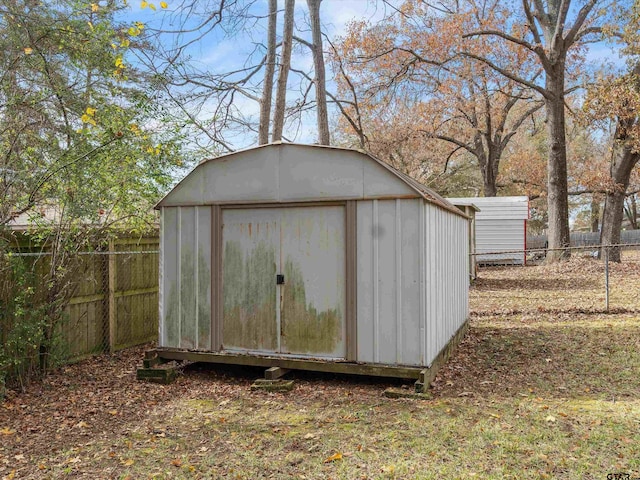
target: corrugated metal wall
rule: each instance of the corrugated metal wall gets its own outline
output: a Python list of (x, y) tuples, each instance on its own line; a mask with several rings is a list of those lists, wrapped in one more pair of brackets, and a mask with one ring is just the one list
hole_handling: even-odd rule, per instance
[(525, 246), (525, 220), (521, 219), (492, 219), (476, 218), (476, 250), (478, 254), (485, 252), (500, 252), (505, 251), (522, 250), (518, 253), (508, 253), (488, 255), (477, 255), (477, 262), (481, 263), (485, 262), (498, 263), (502, 262), (516, 264), (524, 264), (525, 258), (524, 250)]
[(388, 364), (411, 365), (429, 365), (468, 317), (468, 220), (420, 200), (396, 200), (358, 201), (358, 222), (357, 301), (358, 361)]
[[(362, 200), (357, 203), (357, 361), (371, 363), (428, 366), (468, 318), (468, 220), (420, 199), (396, 199), (391, 200)], [(163, 207), (162, 212), (162, 225), (160, 271), (160, 346), (211, 351), (211, 206), (189, 207)]]
[(203, 206), (193, 207), (167, 207), (162, 209), (160, 272), (160, 320), (159, 343), (160, 347), (170, 347), (206, 350), (211, 350), (211, 207)]
[[(509, 197), (486, 197), (448, 198), (448, 200), (456, 205), (475, 205), (480, 209), (476, 214), (476, 252), (498, 252), (525, 249), (525, 223), (529, 216), (529, 205), (527, 196), (511, 196)], [(524, 252), (518, 253), (508, 253), (493, 255), (478, 255), (476, 260), (480, 263), (501, 263), (524, 264), (525, 260)]]

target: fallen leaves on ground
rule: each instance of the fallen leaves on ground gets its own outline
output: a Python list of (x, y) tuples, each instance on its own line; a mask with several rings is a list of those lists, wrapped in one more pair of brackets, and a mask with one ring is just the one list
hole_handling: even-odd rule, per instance
[(337, 452), (332, 455), (328, 457), (324, 460), (324, 463), (329, 463), (334, 462), (340, 460), (342, 460), (343, 456), (343, 454), (339, 452)]
[(433, 468), (443, 477), (514, 478), (584, 478), (612, 471), (627, 471), (640, 477), (632, 458), (640, 458), (637, 420), (640, 416), (640, 304), (640, 255), (634, 251), (623, 263), (610, 265), (610, 311), (604, 309), (604, 280), (602, 262), (578, 258), (552, 266), (483, 268), (470, 294), (471, 330), (433, 382), (432, 401), (384, 400), (381, 392), (398, 381), (296, 372), (296, 394), (250, 392), (249, 385), (264, 372), (259, 369), (192, 365), (172, 386), (142, 383), (134, 379), (146, 346), (97, 357), (59, 369), (40, 382), (28, 385), (23, 392), (10, 391), (0, 407), (0, 479), (84, 478), (381, 478), (414, 478)]

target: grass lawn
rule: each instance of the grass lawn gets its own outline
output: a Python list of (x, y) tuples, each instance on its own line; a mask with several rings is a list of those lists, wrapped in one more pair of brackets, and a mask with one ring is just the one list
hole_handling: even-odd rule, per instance
[(385, 387), (400, 385), (389, 380), (304, 373), (295, 373), (296, 387), (292, 393), (252, 392), (249, 386), (262, 370), (190, 365), (176, 383), (166, 386), (136, 382), (135, 370), (142, 360), (140, 348), (62, 368), (24, 392), (11, 392), (0, 408), (0, 478), (245, 479), (385, 479), (389, 478), (478, 479), (606, 479), (609, 473), (627, 473), (631, 479), (640, 477), (640, 254), (625, 252), (622, 265), (611, 265), (610, 312), (604, 310), (604, 280), (602, 263), (578, 258), (558, 265), (483, 269), (471, 292), (471, 330), (433, 384), (431, 400), (392, 400), (381, 396)]

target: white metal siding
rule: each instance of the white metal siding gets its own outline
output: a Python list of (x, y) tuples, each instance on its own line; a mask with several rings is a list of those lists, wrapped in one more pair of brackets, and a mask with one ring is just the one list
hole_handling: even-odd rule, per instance
[(466, 219), (420, 200), (396, 200), (358, 201), (357, 322), (357, 361), (390, 364), (428, 366), (468, 318), (468, 223)]
[(209, 350), (211, 341), (210, 333), (211, 315), (211, 207), (171, 207), (162, 209), (161, 222), (160, 288), (161, 292), (160, 306), (159, 341), (161, 347), (173, 347)]
[(525, 220), (529, 218), (529, 212), (528, 197), (524, 196), (510, 196), (506, 197), (475, 197), (453, 198), (447, 198), (447, 200), (455, 205), (474, 205), (480, 209), (477, 215), (478, 218), (487, 219), (496, 219), (500, 220), (505, 219), (518, 219)]
[(478, 254), (485, 252), (500, 252), (520, 250), (522, 252), (516, 253), (509, 253), (486, 255), (477, 255), (477, 260), (479, 263), (486, 262), (504, 262), (518, 264), (524, 264), (525, 256), (523, 251), (525, 247), (525, 225), (522, 219), (503, 220), (485, 219), (476, 219), (476, 250)]
[(450, 214), (427, 203), (425, 224), (427, 241), (426, 248), (428, 258), (427, 267), (429, 281), (426, 286), (426, 297), (432, 308), (427, 308), (427, 335), (424, 341), (427, 345), (426, 364), (430, 365), (439, 353), (448, 343), (468, 317), (468, 287), (469, 283), (468, 260), (468, 222), (464, 219)]
[(524, 264), (525, 260), (525, 223), (529, 216), (529, 205), (527, 196), (517, 196), (513, 197), (489, 197), (447, 198), (453, 205), (475, 205), (480, 209), (476, 214), (476, 252), (480, 254), (484, 252), (496, 252), (518, 250), (522, 253), (509, 253), (494, 255), (477, 255), (476, 260), (482, 262)]
[(200, 164), (160, 202), (160, 206), (201, 205), (220, 203), (294, 202), (320, 200), (369, 198), (374, 197), (421, 196), (413, 188), (362, 152), (297, 145), (275, 145), (236, 153), (232, 155)]

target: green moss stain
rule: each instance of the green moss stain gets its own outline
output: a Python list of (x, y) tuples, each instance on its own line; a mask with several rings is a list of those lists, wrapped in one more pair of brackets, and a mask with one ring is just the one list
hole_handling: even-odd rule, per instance
[(163, 347), (178, 347), (179, 323), (179, 316), (178, 312), (179, 298), (178, 291), (174, 283), (172, 281), (171, 283), (168, 296), (164, 301), (164, 317), (163, 321), (164, 337)]
[(232, 347), (259, 350), (275, 351), (277, 347), (276, 306), (276, 262), (275, 247), (260, 241), (253, 250), (245, 256), (240, 243), (236, 241), (226, 241), (224, 249), (223, 272), (223, 343), (225, 347)]
[[(190, 248), (183, 248), (180, 255), (179, 289), (177, 279), (168, 278), (168, 271), (164, 281), (168, 283), (168, 294), (165, 286), (164, 313), (163, 324), (164, 342), (162, 346), (188, 348), (195, 348), (197, 339), (198, 348), (202, 350), (210, 350), (211, 310), (210, 301), (211, 277), (210, 266), (201, 251), (198, 255), (197, 271), (198, 279), (196, 290), (196, 271), (195, 256)], [(198, 323), (196, 328), (196, 307)]]
[(311, 303), (307, 303), (304, 280), (301, 269), (288, 257), (285, 263), (285, 281), (282, 304), (281, 321), (283, 333), (283, 353), (312, 354), (329, 354), (335, 351), (342, 340), (342, 314), (340, 309), (329, 309), (320, 313)]
[(180, 317), (180, 348), (194, 348), (196, 337), (196, 305), (195, 258), (192, 250), (183, 244), (180, 253), (180, 309), (181, 313)]
[(198, 255), (198, 336), (198, 347), (202, 350), (211, 350), (211, 304), (210, 300), (211, 290), (211, 273), (209, 265), (201, 250)]

